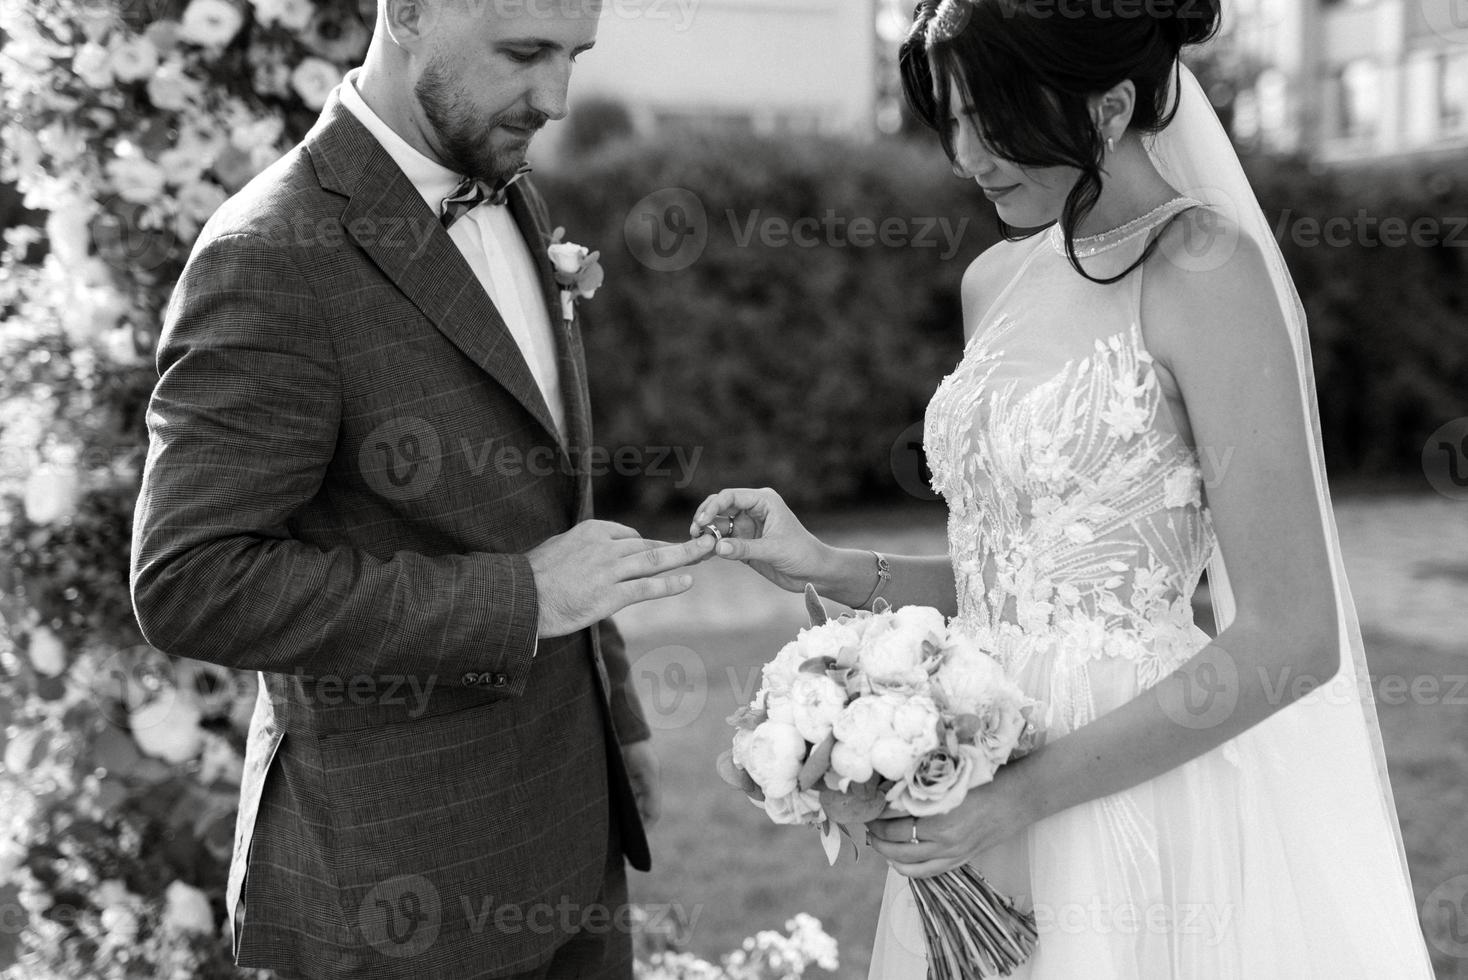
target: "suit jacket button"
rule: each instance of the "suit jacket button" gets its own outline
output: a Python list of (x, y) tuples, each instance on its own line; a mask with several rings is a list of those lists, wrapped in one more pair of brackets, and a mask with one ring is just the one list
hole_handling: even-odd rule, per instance
[(492, 677), (492, 686), (499, 688), (508, 686), (509, 680), (506, 674), (502, 673), (495, 673)]
[(462, 678), (462, 684), (466, 686), (472, 686), (478, 684), (480, 681), (480, 675), (473, 672), (466, 672)]

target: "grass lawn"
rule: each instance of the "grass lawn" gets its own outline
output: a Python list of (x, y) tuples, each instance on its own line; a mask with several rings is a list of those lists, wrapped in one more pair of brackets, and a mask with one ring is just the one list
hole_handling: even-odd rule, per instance
[[(799, 910), (816, 915), (841, 944), (840, 978), (865, 978), (886, 866), (872, 853), (853, 864), (849, 848), (838, 867), (829, 868), (814, 832), (776, 826), (714, 774), (714, 759), (728, 744), (727, 716), (753, 693), (759, 667), (805, 622), (798, 598), (780, 593), (743, 568), (712, 564), (700, 568), (694, 592), (659, 606), (635, 607), (623, 623), (635, 669), (664, 764), (665, 814), (653, 837), (653, 873), (632, 875), (634, 899), (679, 906), (690, 923), (688, 948), (712, 960), (758, 930), (780, 928)], [(1468, 654), (1461, 643), (1423, 642), (1419, 611), (1401, 631), (1369, 601), (1361, 601), (1366, 643), (1379, 701), (1378, 709), (1419, 909), (1435, 889), (1468, 871), (1468, 683)], [(1421, 534), (1437, 551), (1424, 554), (1419, 543), (1401, 542), (1407, 558), (1393, 566), (1367, 530), (1346, 532), (1358, 518), (1363, 528), (1377, 525), (1376, 517), (1357, 515), (1341, 522), (1347, 559), (1358, 594), (1391, 588), (1418, 595), (1429, 585), (1408, 581), (1448, 562), (1462, 562), (1454, 537), (1436, 538), (1426, 525)], [(918, 553), (941, 541), (941, 511), (848, 516), (815, 529), (832, 540), (865, 541), (874, 547)], [(1433, 948), (1439, 978), (1468, 978), (1468, 961)], [(1400, 694), (1387, 678), (1435, 679), (1435, 693)], [(1456, 591), (1459, 601), (1436, 614), (1462, 618), (1464, 581), (1435, 584)], [(1450, 923), (1429, 917), (1427, 935), (1446, 946)], [(1457, 912), (1456, 931), (1468, 930), (1467, 904)], [(1379, 538), (1397, 541), (1405, 535), (1395, 527)]]

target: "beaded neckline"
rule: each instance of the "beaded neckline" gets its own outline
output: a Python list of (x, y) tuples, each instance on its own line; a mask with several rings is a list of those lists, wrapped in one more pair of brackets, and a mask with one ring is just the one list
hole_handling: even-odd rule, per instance
[[(1115, 228), (1093, 235), (1075, 237), (1074, 244), (1076, 255), (1080, 258), (1090, 257), (1118, 246), (1156, 227), (1161, 221), (1187, 209), (1202, 204), (1195, 199), (1185, 196), (1178, 196), (1139, 216)], [(1067, 255), (1063, 232), (1058, 222), (1048, 230), (1048, 237), (1057, 254)]]

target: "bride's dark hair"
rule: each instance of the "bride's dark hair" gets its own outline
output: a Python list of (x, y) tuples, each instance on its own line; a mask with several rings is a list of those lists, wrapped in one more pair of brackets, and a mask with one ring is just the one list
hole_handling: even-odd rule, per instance
[[(976, 109), (975, 125), (984, 144), (995, 155), (1022, 167), (1071, 167), (1081, 172), (1068, 194), (1059, 220), (1071, 264), (1085, 277), (1101, 284), (1118, 281), (1147, 259), (1157, 241), (1129, 268), (1108, 280), (1091, 277), (1081, 266), (1074, 248), (1075, 229), (1100, 198), (1104, 143), (1091, 117), (1086, 99), (1130, 78), (1137, 92), (1129, 129), (1154, 133), (1169, 124), (1177, 108), (1178, 54), (1184, 46), (1209, 40), (1218, 30), (1220, 0), (951, 0), (944, 20), (957, 29), (927, 45), (928, 28), (943, 5), (937, 0), (923, 0), (915, 9), (913, 27), (899, 50), (904, 94), (917, 117), (939, 134), (945, 152), (955, 163), (949, 83), (955, 83), (965, 102)], [(1022, 237), (1000, 220), (1001, 231), (1010, 241)]]

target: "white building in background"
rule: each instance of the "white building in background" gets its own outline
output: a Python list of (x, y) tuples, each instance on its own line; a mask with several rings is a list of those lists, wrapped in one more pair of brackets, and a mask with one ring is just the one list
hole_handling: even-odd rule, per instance
[[(670, 124), (729, 128), (763, 134), (794, 132), (868, 136), (875, 132), (877, 59), (876, 12), (878, 0), (605, 0), (596, 48), (578, 61), (572, 81), (571, 106), (590, 96), (616, 98), (630, 109), (640, 129), (650, 130)], [(553, 136), (547, 150), (554, 152)]]
[(1253, 90), (1243, 95), (1236, 109), (1234, 131), (1276, 150), (1304, 150), (1328, 161), (1343, 162), (1468, 151), (1468, 0), (1233, 0), (1229, 41), (1266, 66)]

